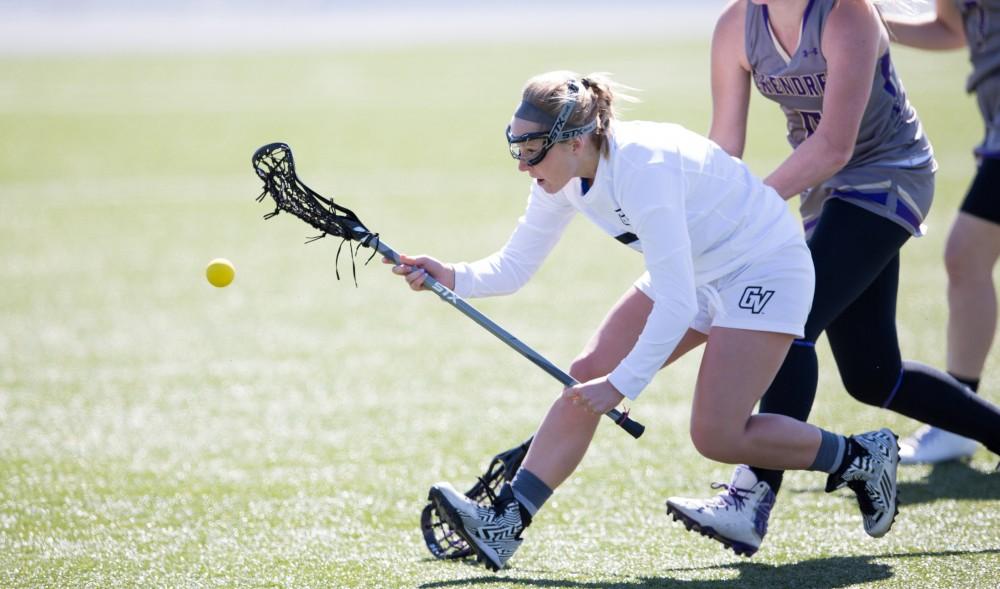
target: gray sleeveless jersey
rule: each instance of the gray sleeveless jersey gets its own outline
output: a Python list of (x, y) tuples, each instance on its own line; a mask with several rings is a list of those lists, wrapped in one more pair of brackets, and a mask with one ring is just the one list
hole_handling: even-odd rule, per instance
[(1000, 158), (1000, 0), (954, 0), (961, 12), (973, 70), (968, 78), (966, 87), (969, 92), (975, 92), (985, 127), (985, 135), (983, 141), (975, 150), (980, 157)]
[[(801, 211), (807, 230), (817, 221), (823, 202), (830, 197), (843, 198), (898, 223), (917, 235), (922, 233), (921, 224), (929, 209), (933, 195), (933, 173), (936, 168), (931, 148), (915, 111), (910, 104), (887, 51), (877, 62), (869, 100), (861, 121), (854, 151), (850, 160), (834, 177), (802, 194)], [(799, 46), (788, 56), (771, 36), (767, 6), (747, 2), (745, 33), (745, 49), (755, 85), (764, 96), (778, 103), (786, 115), (789, 142), (795, 148), (815, 130), (821, 118), (827, 72), (827, 64), (821, 48), (822, 35), (827, 17), (836, 0), (810, 0), (804, 14)], [(918, 176), (903, 179), (905, 173)]]
[(973, 70), (967, 81), (967, 88), (969, 92), (975, 91), (981, 81), (1000, 72), (1000, 0), (953, 0), (961, 12)]

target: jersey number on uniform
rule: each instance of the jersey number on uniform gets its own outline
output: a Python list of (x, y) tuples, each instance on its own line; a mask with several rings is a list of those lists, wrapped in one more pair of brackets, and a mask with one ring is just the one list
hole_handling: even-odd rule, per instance
[(798, 111), (807, 136), (811, 136), (814, 133), (820, 122), (822, 113), (819, 111)]

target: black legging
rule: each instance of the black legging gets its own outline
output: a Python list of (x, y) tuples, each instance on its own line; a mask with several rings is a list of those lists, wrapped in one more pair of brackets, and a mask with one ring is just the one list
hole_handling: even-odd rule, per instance
[[(820, 219), (808, 241), (816, 272), (816, 289), (804, 337), (794, 343), (775, 379), (760, 402), (759, 412), (787, 415), (803, 421), (807, 420), (815, 398), (818, 380), (818, 367), (814, 343), (825, 330), (845, 388), (852, 397), (867, 404), (887, 408), (912, 418), (979, 441), (995, 453), (1000, 453), (1000, 410), (973, 394), (949, 375), (933, 368), (901, 359), (895, 322), (899, 269), (899, 249), (910, 236), (909, 232), (894, 222), (839, 199), (830, 199), (824, 206)], [(754, 468), (754, 472), (778, 491), (783, 472)]]

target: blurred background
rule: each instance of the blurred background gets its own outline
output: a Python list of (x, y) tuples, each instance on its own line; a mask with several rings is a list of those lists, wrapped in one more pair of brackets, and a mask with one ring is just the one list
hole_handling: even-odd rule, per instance
[(500, 4), (434, 0), (417, 4), (396, 0), (375, 0), (367, 2), (297, 0), (279, 3), (261, 1), (180, 1), (141, 3), (124, 1), (46, 1), (27, 3), (4, 1), (0, 3), (6, 19), (0, 26), (0, 49), (9, 53), (61, 52), (168, 51), (240, 50), (268, 48), (395, 47), (418, 44), (505, 42), (573, 42), (582, 35), (598, 34), (603, 41), (683, 35), (692, 37), (709, 31), (724, 0), (629, 0), (610, 7), (603, 2), (558, 0), (540, 3), (520, 0)]

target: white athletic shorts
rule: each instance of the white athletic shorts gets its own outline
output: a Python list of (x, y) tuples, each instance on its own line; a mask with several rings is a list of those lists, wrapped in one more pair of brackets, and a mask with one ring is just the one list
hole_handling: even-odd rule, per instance
[[(765, 256), (744, 265), (731, 273), (697, 287), (698, 313), (689, 327), (707, 334), (712, 326), (792, 334), (798, 338), (804, 336), (804, 326), (810, 310), (815, 286), (815, 275), (810, 253), (805, 243), (799, 238)], [(646, 295), (652, 290), (648, 271), (633, 284)]]

